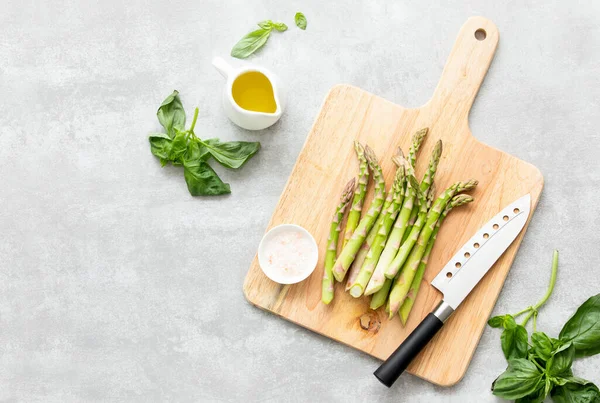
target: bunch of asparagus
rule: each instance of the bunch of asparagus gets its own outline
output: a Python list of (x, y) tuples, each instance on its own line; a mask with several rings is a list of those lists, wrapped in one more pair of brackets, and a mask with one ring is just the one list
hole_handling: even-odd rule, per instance
[[(345, 289), (354, 297), (371, 296), (370, 308), (375, 310), (385, 306), (391, 320), (397, 313), (405, 325), (415, 301), (441, 224), (452, 209), (473, 202), (473, 197), (462, 193), (473, 189), (478, 181), (456, 182), (436, 197), (434, 180), (442, 152), (442, 141), (438, 141), (433, 149), (428, 167), (420, 182), (416, 179), (415, 168), (418, 152), (429, 130), (425, 127), (414, 134), (407, 157), (399, 146), (392, 160), (396, 166), (394, 181), (387, 192), (382, 170), (375, 154), (371, 148), (355, 142), (355, 149), (359, 164), (358, 182), (354, 177), (345, 187), (331, 225), (327, 248), (322, 286), (322, 302), (328, 304), (334, 299), (334, 281), (342, 282), (347, 277)], [(373, 198), (366, 213), (361, 217), (370, 178), (374, 185)], [(338, 256), (338, 242), (347, 205), (350, 205), (341, 251)]]

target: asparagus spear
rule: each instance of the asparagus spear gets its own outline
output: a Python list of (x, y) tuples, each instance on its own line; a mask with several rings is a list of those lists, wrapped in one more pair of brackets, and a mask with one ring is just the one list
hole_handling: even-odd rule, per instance
[[(429, 163), (428, 167), (421, 182), (420, 187), (421, 191), (427, 195), (432, 192), (431, 187), (434, 181), (435, 176), (442, 152), (442, 141), (438, 140), (435, 145), (432, 152)], [(408, 224), (407, 229), (404, 234), (402, 241), (403, 244), (408, 237), (410, 233), (410, 231), (414, 225), (418, 216), (419, 210), (418, 208), (414, 207), (411, 213)]]
[[(436, 224), (442, 213), (448, 203), (460, 203), (464, 204), (465, 197), (461, 195), (449, 201), (450, 198), (446, 199), (447, 194), (453, 193), (447, 191), (438, 198), (428, 214), (427, 222), (420, 234), (415, 248), (411, 252), (400, 274), (393, 284), (389, 299), (390, 307), (390, 318), (399, 311), (400, 306), (404, 301), (414, 278), (419, 264), (424, 254)], [(475, 186), (477, 182), (473, 181), (463, 185), (462, 183), (451, 186), (448, 190), (454, 189), (454, 193), (466, 190)], [(466, 185), (470, 185), (467, 189)]]
[[(401, 305), (399, 314), (403, 325), (405, 325), (416, 299), (424, 274), (428, 261), (430, 255), (437, 237), (438, 232), (441, 225), (445, 218), (452, 208), (457, 207), (463, 204), (469, 203), (473, 201), (473, 197), (466, 195), (460, 195), (454, 197), (452, 202), (448, 204), (444, 211), (436, 223), (435, 227), (424, 254), (421, 260), (414, 278), (405, 300), (403, 304)], [(455, 199), (460, 198), (465, 199), (462, 201), (456, 200)]]
[[(348, 291), (356, 279), (363, 265), (378, 232), (384, 215), (380, 214), (377, 219), (377, 220), (371, 229), (355, 258), (349, 271), (345, 290)], [(397, 164), (405, 157), (400, 147), (397, 148), (396, 155), (392, 159), (398, 167), (402, 166)], [(389, 207), (392, 201), (388, 196), (381, 211), (386, 211)]]
[(384, 273), (387, 278), (394, 278), (402, 267), (412, 252), (412, 250), (416, 243), (421, 242), (425, 247), (430, 237), (436, 222), (446, 205), (455, 194), (474, 188), (478, 182), (473, 180), (466, 183), (458, 182), (451, 186), (444, 192), (440, 195), (431, 208), (429, 212), (425, 214), (421, 211), (416, 223), (412, 228), (410, 236), (400, 248), (399, 252), (390, 265), (386, 268)]
[(442, 152), (442, 141), (438, 140), (435, 145), (432, 152), (427, 170), (424, 175), (423, 179), (420, 185), (421, 190), (425, 193), (429, 192), (434, 181), (435, 176), (440, 160)]
[(351, 238), (341, 252), (334, 265), (333, 270), (334, 276), (337, 281), (342, 282), (357, 253), (380, 213), (383, 206), (386, 192), (385, 187), (385, 182), (381, 168), (373, 151), (370, 147), (365, 146), (365, 155), (372, 171), (375, 184), (375, 191), (372, 203), (366, 215), (360, 221), (356, 229)]
[(352, 284), (350, 288), (350, 293), (353, 297), (357, 298), (361, 296), (374, 270), (390, 230), (395, 220), (402, 203), (404, 182), (404, 167), (397, 168), (395, 179), (391, 189), (388, 195), (389, 204), (387, 209), (380, 214), (382, 221), (372, 245), (364, 263), (361, 268), (357, 277)]
[[(416, 230), (417, 234), (412, 236), (409, 240), (400, 246), (398, 253), (409, 253), (404, 250), (410, 251), (414, 242), (410, 245), (411, 239), (415, 240), (418, 235), (417, 225), (421, 226), (427, 213), (427, 201), (424, 194), (420, 190), (418, 182), (414, 176), (410, 175), (407, 178), (411, 187), (416, 194), (419, 201), (419, 218), (416, 224), (411, 231), (411, 236)], [(378, 291), (384, 285), (386, 274), (386, 269), (396, 260), (395, 256), (390, 258), (391, 254), (386, 256), (386, 260), (383, 260), (384, 256), (381, 257), (369, 282), (366, 289), (365, 294), (370, 295)], [(390, 237), (390, 242), (395, 242), (392, 246), (393, 250), (397, 250), (398, 240), (397, 238), (393, 239)]]
[(364, 153), (364, 147), (356, 140), (354, 144), (355, 151), (359, 162), (359, 174), (358, 185), (355, 189), (351, 209), (348, 215), (342, 247), (343, 248), (350, 239), (360, 220), (362, 208), (364, 203), (365, 196), (367, 191), (367, 187), (369, 179), (369, 174), (368, 163)]
[[(370, 295), (378, 291), (384, 285), (384, 270), (392, 261), (396, 255), (400, 246), (403, 235), (406, 230), (409, 218), (415, 202), (416, 189), (408, 181), (402, 207), (390, 233), (375, 269), (365, 291), (365, 295)], [(402, 163), (405, 167), (405, 173), (407, 178), (415, 174), (409, 162), (403, 159)]]
[(429, 128), (423, 128), (416, 132), (413, 136), (409, 150), (408, 160), (412, 167), (416, 167), (416, 156), (421, 145), (428, 132)]
[(336, 258), (338, 240), (341, 229), (341, 225), (345, 210), (355, 189), (355, 178), (354, 178), (348, 182), (343, 191), (339, 205), (337, 206), (335, 214), (331, 224), (326, 253), (325, 257), (324, 272), (322, 283), (322, 302), (328, 304), (331, 302), (334, 296), (334, 282), (332, 269)]
[(389, 294), (390, 289), (392, 284), (392, 280), (386, 278), (384, 283), (382, 287), (378, 291), (373, 294), (370, 304), (370, 309), (375, 310), (379, 308), (385, 304)]

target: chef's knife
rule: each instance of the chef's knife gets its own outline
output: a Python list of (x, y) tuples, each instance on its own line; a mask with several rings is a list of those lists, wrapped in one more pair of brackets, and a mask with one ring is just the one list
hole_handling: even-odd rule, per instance
[(507, 206), (482, 227), (451, 259), (434, 279), (431, 284), (443, 293), (443, 298), (439, 305), (425, 318), (386, 361), (373, 374), (385, 385), (390, 387), (418, 354), (442, 327), (444, 323), (463, 301), (515, 239), (526, 224), (530, 211), (531, 199), (529, 193)]

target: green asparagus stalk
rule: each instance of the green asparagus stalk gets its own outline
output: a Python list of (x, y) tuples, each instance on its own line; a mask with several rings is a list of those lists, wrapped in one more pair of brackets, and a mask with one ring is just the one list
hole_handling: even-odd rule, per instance
[[(418, 188), (417, 193), (419, 201), (418, 212), (417, 218), (413, 226), (411, 227), (409, 235), (400, 247), (398, 253), (390, 264), (383, 269), (384, 276), (388, 278), (393, 279), (395, 275), (406, 259), (416, 242), (423, 226), (425, 224), (430, 204), (426, 195)], [(413, 186), (418, 185), (418, 184), (413, 184)]]
[[(421, 182), (420, 187), (421, 191), (427, 195), (428, 195), (432, 192), (431, 187), (434, 182), (435, 175), (438, 167), (442, 152), (442, 141), (438, 140), (433, 148), (428, 167)], [(412, 229), (418, 217), (419, 209), (415, 206), (412, 211), (409, 220), (407, 228), (405, 232), (401, 243), (404, 243), (409, 236)]]
[[(428, 261), (430, 255), (437, 237), (438, 232), (442, 223), (450, 211), (455, 207), (472, 202), (473, 198), (467, 195), (460, 195), (454, 197), (451, 203), (449, 203), (436, 223), (435, 227), (424, 254), (421, 260), (414, 278), (405, 300), (401, 306), (399, 314), (403, 325), (405, 325), (416, 299), (425, 271)], [(458, 200), (459, 198), (463, 200)]]
[(322, 283), (322, 302), (328, 304), (333, 300), (334, 294), (334, 281), (332, 269), (337, 255), (337, 246), (344, 213), (354, 191), (356, 181), (355, 178), (349, 181), (343, 190), (339, 205), (337, 207), (331, 225), (327, 245), (327, 249), (325, 257), (324, 272)]
[(390, 265), (386, 268), (384, 273), (387, 278), (393, 279), (398, 273), (405, 263), (412, 251), (414, 246), (420, 241), (425, 247), (430, 237), (436, 222), (446, 205), (455, 194), (474, 188), (478, 182), (473, 180), (466, 183), (458, 182), (451, 186), (444, 192), (440, 195), (431, 208), (429, 212), (424, 212), (421, 210), (416, 222), (412, 229), (409, 237), (401, 247), (398, 253)]
[(357, 277), (352, 284), (350, 288), (350, 293), (353, 297), (357, 298), (362, 295), (367, 284), (371, 277), (390, 231), (403, 201), (403, 193), (405, 174), (404, 167), (397, 168), (395, 179), (392, 188), (388, 194), (389, 206), (380, 215), (382, 221), (374, 241), (364, 263), (361, 268)]
[[(370, 295), (376, 293), (384, 284), (386, 275), (385, 274), (386, 269), (394, 260), (397, 250), (403, 251), (404, 245), (400, 246), (401, 232), (405, 230), (406, 225), (406, 221), (397, 226), (398, 231), (391, 233), (384, 249), (366, 288), (365, 295)], [(420, 190), (418, 182), (412, 174), (412, 168), (408, 164), (408, 171), (410, 173), (407, 177), (409, 190), (416, 195), (420, 202), (421, 215), (426, 215), (427, 209), (425, 196)], [(412, 210), (411, 204), (404, 204), (396, 223), (401, 220), (407, 220)]]
[[(455, 199), (450, 200), (456, 193), (471, 189), (478, 183), (475, 181), (471, 181), (466, 184), (459, 183), (452, 186), (437, 199), (428, 214), (426, 224), (419, 235), (417, 242), (414, 248), (407, 259), (402, 271), (393, 284), (389, 299), (390, 307), (390, 318), (397, 313), (401, 305), (404, 301), (414, 278), (419, 264), (424, 254), (436, 224), (442, 213), (448, 203), (458, 203), (466, 198), (460, 196)], [(450, 193), (451, 197), (447, 197)]]
[[(376, 293), (383, 286), (385, 279), (384, 274), (385, 268), (389, 266), (398, 252), (404, 233), (408, 224), (408, 220), (413, 209), (418, 188), (415, 188), (409, 181), (406, 185), (406, 191), (403, 204), (389, 236), (386, 242), (374, 272), (365, 290), (365, 295), (370, 295)], [(414, 176), (414, 172), (409, 162), (404, 160), (405, 169), (407, 178)]]
[(430, 190), (432, 185), (434, 182), (435, 176), (440, 160), (442, 152), (442, 141), (438, 140), (435, 145), (432, 152), (427, 170), (425, 173), (420, 185), (421, 191), (427, 194)]
[[(377, 219), (359, 250), (348, 272), (348, 276), (345, 291), (349, 291), (349, 290), (356, 279), (363, 265), (378, 232), (384, 215), (380, 214)], [(399, 161), (405, 157), (400, 147), (396, 150), (396, 155), (392, 159), (400, 169)], [(391, 193), (386, 200), (382, 209), (382, 211), (386, 211), (389, 207), (392, 201), (390, 197)]]
[(415, 205), (412, 210), (406, 226), (406, 230), (404, 232), (400, 245), (401, 245), (406, 242), (406, 240), (409, 236), (412, 229), (413, 228), (417, 218), (419, 211), (419, 206)]
[(351, 237), (356, 228), (359, 223), (369, 180), (369, 172), (368, 163), (364, 153), (364, 147), (356, 140), (354, 144), (355, 151), (359, 162), (359, 173), (358, 186), (355, 188), (354, 195), (352, 202), (352, 206), (347, 219), (344, 238), (342, 248), (344, 247)]
[(370, 304), (370, 309), (375, 310), (379, 308), (385, 304), (388, 298), (389, 292), (392, 284), (392, 280), (386, 278), (384, 283), (382, 287), (378, 291), (373, 294)]
[[(361, 246), (349, 270), (348, 270), (346, 286), (344, 291), (348, 291), (356, 279), (372, 245), (374, 241), (381, 223), (381, 213), (377, 220), (369, 232), (365, 240)], [(385, 210), (386, 207), (384, 203), (382, 210)]]
[(358, 252), (368, 233), (375, 223), (380, 213), (383, 206), (386, 192), (385, 186), (385, 182), (381, 168), (373, 151), (370, 147), (365, 146), (365, 155), (372, 171), (375, 184), (375, 190), (373, 200), (367, 213), (360, 221), (354, 233), (346, 245), (342, 250), (334, 265), (333, 270), (335, 279), (340, 282), (344, 280), (345, 275), (353, 262)]
[(409, 150), (408, 159), (409, 162), (413, 168), (416, 166), (416, 157), (422, 143), (428, 132), (429, 128), (423, 128), (416, 132), (413, 136)]

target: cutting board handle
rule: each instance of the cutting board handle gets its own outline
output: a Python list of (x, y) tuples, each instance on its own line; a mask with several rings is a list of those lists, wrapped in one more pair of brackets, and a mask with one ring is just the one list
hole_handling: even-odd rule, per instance
[[(456, 118), (467, 120), (470, 109), (493, 58), (499, 39), (499, 32), (494, 23), (484, 17), (470, 17), (461, 29), (443, 71), (441, 78), (431, 99), (426, 105), (434, 109), (444, 107), (437, 110), (452, 109), (452, 114), (460, 114)], [(452, 104), (452, 108), (447, 107)]]

